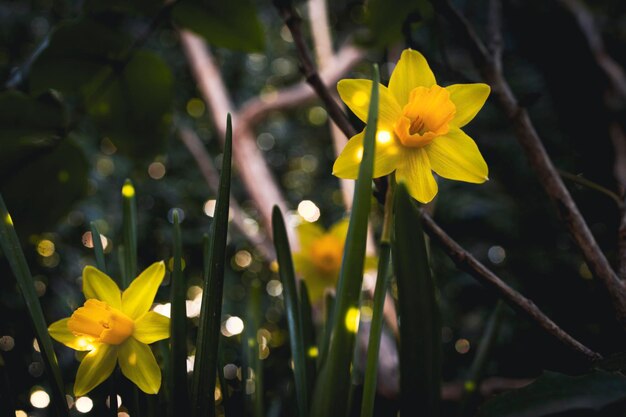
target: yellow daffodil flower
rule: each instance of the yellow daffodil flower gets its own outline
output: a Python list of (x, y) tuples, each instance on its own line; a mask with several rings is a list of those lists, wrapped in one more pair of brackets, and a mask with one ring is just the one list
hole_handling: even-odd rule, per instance
[[(490, 92), (490, 86), (481, 83), (469, 84), (455, 84), (444, 88), (436, 84), (435, 77), (423, 55), (416, 51), (408, 49), (403, 51), (400, 59), (391, 75), (388, 87), (379, 85), (380, 97), (374, 168), (374, 178), (395, 172), (397, 182), (405, 182), (410, 195), (422, 203), (430, 202), (437, 193), (438, 187), (431, 171), (444, 178), (480, 184), (488, 179), (488, 168), (476, 144), (461, 128), (473, 119), (484, 104)], [(366, 122), (372, 85), (372, 81), (363, 79), (345, 79), (338, 82), (338, 90), (341, 98), (362, 122)], [(351, 138), (334, 164), (333, 173), (340, 178), (356, 179), (363, 152), (364, 131)]]
[[(336, 223), (327, 231), (315, 223), (301, 223), (296, 230), (300, 245), (300, 252), (294, 254), (294, 266), (297, 274), (303, 278), (307, 286), (311, 302), (315, 303), (322, 299), (326, 288), (335, 288), (340, 272), (345, 242), (349, 223), (348, 219), (342, 219)], [(376, 268), (376, 258), (366, 257), (366, 269)]]
[(149, 310), (159, 287), (164, 277), (165, 267), (164, 262), (157, 262), (146, 269), (122, 292), (114, 281), (108, 276), (94, 267), (88, 266), (83, 269), (83, 292), (87, 301), (69, 317), (58, 321), (49, 326), (49, 333), (56, 340), (75, 350), (88, 352), (79, 366), (74, 387), (74, 395), (83, 396), (108, 378), (118, 362), (122, 373), (143, 391), (150, 394), (155, 394), (159, 391), (161, 383), (161, 372), (149, 344), (169, 337), (169, 318)]

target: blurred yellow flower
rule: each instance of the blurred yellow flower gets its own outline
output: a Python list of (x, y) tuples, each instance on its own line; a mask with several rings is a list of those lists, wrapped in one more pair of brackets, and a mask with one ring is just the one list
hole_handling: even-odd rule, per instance
[[(406, 183), (410, 195), (422, 203), (427, 203), (433, 199), (439, 189), (431, 171), (444, 178), (480, 184), (488, 179), (488, 168), (474, 141), (461, 130), (482, 108), (490, 92), (490, 87), (485, 84), (455, 84), (444, 88), (436, 84), (435, 78), (425, 58), (417, 51), (408, 49), (403, 51), (400, 59), (390, 78), (389, 87), (379, 86), (380, 97), (374, 168), (374, 177), (385, 176), (395, 171), (397, 181)], [(366, 122), (371, 92), (372, 81), (363, 79), (345, 79), (338, 82), (338, 91), (343, 101), (362, 121)], [(364, 131), (352, 137), (334, 164), (333, 174), (341, 178), (356, 179), (363, 152)]]
[[(319, 301), (323, 296), (326, 288), (335, 288), (340, 272), (345, 242), (349, 223), (348, 219), (342, 219), (336, 223), (327, 231), (315, 223), (306, 222), (299, 225), (296, 230), (300, 244), (300, 252), (294, 254), (294, 265), (296, 272), (306, 283), (310, 298), (312, 303)], [(365, 269), (376, 268), (376, 258), (366, 257)]]
[(149, 344), (169, 337), (170, 318), (149, 310), (165, 273), (165, 265), (162, 261), (153, 264), (145, 270), (122, 293), (114, 281), (108, 276), (94, 267), (88, 266), (83, 269), (83, 291), (87, 301), (69, 317), (51, 324), (48, 329), (51, 336), (58, 341), (75, 350), (88, 352), (79, 366), (74, 387), (74, 395), (83, 396), (108, 378), (118, 362), (122, 373), (146, 393), (155, 394), (159, 391), (161, 383), (161, 372)]

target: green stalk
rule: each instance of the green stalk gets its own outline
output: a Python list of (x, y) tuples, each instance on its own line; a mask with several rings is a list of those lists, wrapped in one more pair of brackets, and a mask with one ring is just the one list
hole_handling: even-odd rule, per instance
[(319, 343), (319, 347), (320, 353), (317, 362), (317, 370), (321, 370), (325, 363), (328, 353), (328, 349), (330, 344), (332, 313), (334, 311), (335, 301), (335, 295), (329, 291), (325, 296), (325, 301), (324, 305), (325, 309), (324, 316), (324, 323), (323, 327), (322, 336)]
[(504, 308), (504, 304), (500, 299), (490, 316), (482, 337), (477, 349), (476, 354), (471, 366), (464, 384), (464, 390), (463, 395), (459, 409), (459, 417), (470, 416), (475, 409), (477, 397), (479, 392), (478, 389), (483, 378), (485, 369), (493, 347), (496, 341)]
[(41, 306), (35, 290), (34, 282), (16, 233), (12, 219), (0, 194), (0, 246), (11, 268), (23, 297), (29, 314), (46, 368), (46, 372), (51, 379), (51, 395), (56, 416), (69, 416), (64, 390), (64, 386), (61, 374)]
[(418, 214), (404, 184), (400, 183), (396, 186), (395, 207), (395, 239), (392, 243), (393, 259), (398, 287), (400, 326), (400, 384), (401, 392), (400, 415), (416, 415), (416, 404), (419, 404), (419, 415), (434, 417), (440, 416), (441, 374), (441, 324), (435, 284), (431, 274), (424, 235)]
[(283, 217), (278, 207), (274, 205), (272, 216), (272, 225), (274, 241), (279, 269), (279, 273), (284, 291), (285, 308), (286, 312), (290, 338), (289, 337), (294, 366), (294, 373), (296, 398), (299, 417), (306, 417), (308, 413), (308, 392), (307, 365), (305, 351), (305, 346), (302, 329), (302, 321), (300, 314), (294, 267)]
[(204, 283), (197, 341), (196, 346), (196, 356), (192, 382), (191, 415), (196, 417), (215, 416), (215, 401), (214, 397), (218, 358), (218, 351), (221, 319), (226, 247), (229, 211), (230, 182), (231, 177), (232, 133), (231, 115), (227, 116), (227, 125), (218, 194), (214, 219), (211, 227), (210, 242), (209, 246), (207, 274), (204, 278)]
[(186, 370), (187, 348), (186, 289), (185, 279), (182, 268), (182, 243), (179, 214), (178, 210), (173, 210), (173, 260), (171, 280), (171, 294), (170, 347), (169, 376), (170, 390), (171, 395), (168, 410), (170, 416), (181, 415), (188, 415), (189, 401), (187, 386), (187, 374)]
[(374, 296), (372, 317), (367, 352), (361, 411), (361, 417), (372, 417), (374, 412), (377, 382), (379, 350), (384, 319), (383, 309), (386, 295), (389, 277), (390, 249), (393, 207), (393, 184), (390, 183), (388, 188), (385, 202), (383, 227), (380, 246), (377, 278)]
[(306, 284), (303, 280), (299, 280), (299, 295), (300, 293), (299, 311), (306, 361), (307, 383), (307, 389), (309, 398), (311, 398), (316, 376), (316, 360), (319, 354), (319, 350), (317, 347), (315, 340), (315, 330), (312, 317), (312, 309), (308, 290)]
[(123, 207), (123, 225), (124, 259), (121, 288), (125, 289), (135, 277), (137, 273), (137, 217), (135, 189), (131, 179), (127, 179), (122, 187)]
[(104, 252), (103, 248), (100, 234), (98, 230), (95, 222), (90, 222), (90, 227), (92, 238), (92, 242), (95, 256), (96, 260), (96, 265), (99, 270), (106, 273), (106, 265), (104, 256)]
[(352, 209), (338, 286), (335, 307), (332, 318), (331, 335), (328, 356), (317, 381), (311, 411), (312, 417), (320, 417), (345, 416), (347, 411), (346, 397), (348, 398), (351, 383), (350, 372), (358, 321), (359, 305), (363, 274), (368, 222), (371, 205), (371, 188), (374, 160), (375, 140), (378, 117), (379, 91), (379, 68), (375, 65), (368, 115), (368, 123), (365, 131), (363, 155), (355, 188)]
[(244, 348), (247, 358), (247, 369), (254, 371), (254, 380), (255, 388), (253, 396), (252, 413), (256, 417), (265, 417), (264, 407), (263, 374), (263, 366), (262, 361), (259, 356), (259, 345), (257, 337), (258, 331), (260, 327), (260, 317), (262, 317), (261, 300), (262, 293), (261, 290), (261, 282), (258, 280), (251, 282), (249, 299), (247, 305), (247, 312), (245, 333), (245, 337), (243, 338)]

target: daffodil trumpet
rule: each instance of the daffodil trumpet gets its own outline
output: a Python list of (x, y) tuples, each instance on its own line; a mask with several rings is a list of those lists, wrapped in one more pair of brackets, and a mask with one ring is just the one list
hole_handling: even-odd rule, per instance
[[(438, 192), (438, 186), (432, 172), (443, 178), (473, 183), (482, 183), (488, 179), (488, 168), (475, 142), (460, 129), (473, 119), (484, 104), (490, 92), (490, 86), (481, 83), (469, 84), (456, 84), (445, 87), (439, 86), (425, 58), (417, 51), (406, 49), (391, 74), (389, 86), (379, 85), (379, 115), (376, 138), (376, 145), (373, 177), (378, 178), (395, 172), (396, 181), (406, 183), (409, 194), (422, 203), (429, 203)], [(341, 98), (357, 117), (366, 123), (372, 81), (363, 79), (345, 79), (338, 82), (338, 90)], [(333, 172), (337, 177), (356, 180), (363, 153), (364, 131), (351, 138), (335, 162)]]
[[(297, 274), (306, 282), (311, 302), (315, 304), (322, 300), (326, 288), (334, 289), (339, 278), (349, 222), (347, 217), (338, 221), (327, 230), (314, 223), (304, 222), (297, 226), (296, 231), (301, 247), (299, 252), (294, 254), (294, 266)], [(365, 260), (365, 270), (374, 269), (377, 263), (376, 258), (367, 256)]]
[(83, 290), (86, 300), (83, 306), (76, 309), (70, 317), (59, 320), (50, 325), (48, 330), (52, 338), (75, 350), (87, 352), (79, 365), (74, 386), (74, 395), (79, 396), (85, 395), (108, 378), (118, 363), (123, 374), (144, 392), (150, 394), (157, 394), (161, 385), (161, 370), (148, 344), (168, 338), (170, 330), (169, 318), (150, 310), (159, 287), (164, 277), (165, 267), (162, 261), (153, 264), (145, 270), (122, 292), (114, 281), (103, 272), (91, 266), (85, 267), (83, 271)]

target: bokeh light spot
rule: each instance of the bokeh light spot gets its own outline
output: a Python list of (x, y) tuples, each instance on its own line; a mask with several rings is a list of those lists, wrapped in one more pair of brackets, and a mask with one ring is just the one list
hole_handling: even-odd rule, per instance
[(204, 115), (206, 108), (204, 103), (201, 99), (197, 98), (191, 98), (187, 103), (186, 108), (187, 112), (191, 117), (198, 118), (202, 117)]
[(93, 407), (93, 401), (88, 397), (84, 396), (76, 399), (75, 406), (76, 410), (80, 412), (81, 413), (87, 413), (91, 411)]
[(298, 213), (302, 218), (308, 222), (314, 222), (318, 220), (321, 214), (319, 209), (313, 201), (309, 200), (302, 200), (299, 204), (297, 209)]
[(30, 402), (33, 407), (42, 409), (47, 407), (50, 403), (50, 398), (49, 394), (41, 389), (36, 389), (31, 393), (30, 398)]

